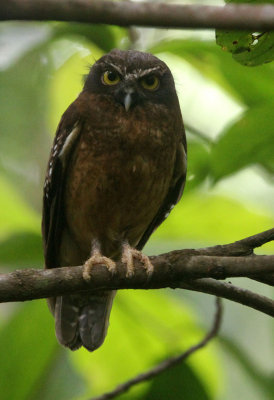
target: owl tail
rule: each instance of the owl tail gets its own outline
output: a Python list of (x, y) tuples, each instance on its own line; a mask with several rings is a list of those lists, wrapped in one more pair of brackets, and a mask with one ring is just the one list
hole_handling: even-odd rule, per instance
[(99, 347), (103, 342), (106, 335), (109, 322), (109, 318), (113, 300), (116, 292), (114, 291), (109, 291), (105, 292), (101, 292), (84, 295), (85, 294), (62, 296), (56, 298), (54, 311), (56, 336), (60, 344), (70, 348), (71, 350), (75, 350), (82, 346), (84, 346), (88, 351), (93, 351)]

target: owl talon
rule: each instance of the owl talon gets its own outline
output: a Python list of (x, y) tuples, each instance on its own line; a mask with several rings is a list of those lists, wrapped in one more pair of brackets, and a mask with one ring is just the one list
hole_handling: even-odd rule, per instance
[(138, 260), (143, 264), (149, 279), (154, 271), (154, 267), (150, 260), (148, 256), (144, 255), (142, 252), (135, 249), (126, 244), (123, 247), (122, 259), (121, 259), (124, 264), (126, 264), (126, 278), (131, 277), (133, 276), (135, 271), (134, 264), (134, 258)]
[(83, 276), (84, 280), (89, 281), (91, 278), (92, 270), (93, 266), (100, 264), (102, 264), (106, 266), (109, 272), (113, 274), (116, 272), (116, 263), (109, 258), (101, 255), (102, 254), (98, 251), (94, 251), (92, 257), (87, 260), (84, 265)]

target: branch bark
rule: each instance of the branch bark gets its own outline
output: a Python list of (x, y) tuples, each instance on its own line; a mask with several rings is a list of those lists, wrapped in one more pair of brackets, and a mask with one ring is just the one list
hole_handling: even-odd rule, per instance
[(260, 31), (274, 30), (274, 6), (270, 4), (263, 5), (231, 4), (222, 7), (218, 6), (186, 5), (142, 2), (117, 2), (94, 0), (92, 2), (88, 0), (72, 0), (68, 1), (52, 0), (8, 0), (1, 5), (0, 12), (0, 20), (12, 20), (45, 21), (52, 20), (81, 22), (97, 24), (110, 24), (128, 27), (133, 26), (168, 28), (183, 28), (210, 29), (215, 28)]
[(152, 289), (169, 287), (174, 288), (181, 288), (208, 293), (234, 301), (256, 309), (274, 317), (274, 301), (265, 297), (240, 288), (225, 282), (219, 282), (218, 280), (234, 277), (248, 277), (252, 279), (260, 279), (271, 284), (274, 274), (274, 255), (254, 255), (253, 249), (269, 241), (274, 239), (274, 229), (272, 229), (230, 244), (217, 246), (201, 249), (192, 249), (178, 250), (157, 256), (149, 257), (154, 267), (154, 274), (148, 279), (143, 265), (135, 259), (135, 273), (133, 277), (126, 277), (126, 266), (120, 262), (117, 263), (117, 272), (112, 275), (104, 265), (93, 266), (91, 279), (87, 282), (83, 277), (83, 266), (57, 268), (50, 270), (38, 270), (34, 269), (18, 270), (11, 273), (0, 275), (0, 302), (23, 301), (83, 291), (106, 289)]

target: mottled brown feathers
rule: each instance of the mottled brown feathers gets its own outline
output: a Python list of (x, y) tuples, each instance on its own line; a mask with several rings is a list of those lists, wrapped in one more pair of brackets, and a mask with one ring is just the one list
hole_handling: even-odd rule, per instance
[[(44, 192), (43, 215), (43, 236), (46, 268), (61, 266), (83, 264), (90, 255), (92, 242), (96, 240), (100, 245), (102, 254), (115, 260), (121, 256), (121, 246), (125, 242), (138, 249), (142, 249), (154, 229), (163, 221), (182, 195), (186, 173), (186, 144), (183, 124), (172, 75), (165, 63), (150, 54), (133, 51), (114, 50), (97, 61), (91, 69), (82, 92), (64, 114), (58, 127), (50, 157)], [(48, 300), (56, 319), (56, 333), (60, 342), (74, 350), (82, 345), (92, 351), (101, 344), (106, 333), (110, 309), (114, 293), (108, 292), (98, 297), (99, 293), (79, 296), (65, 296)], [(141, 80), (149, 76), (155, 76), (160, 83), (155, 90), (145, 90)], [(112, 76), (119, 82), (112, 85), (106, 85), (102, 78), (105, 71), (113, 71)], [(125, 97), (130, 109), (126, 112)]]

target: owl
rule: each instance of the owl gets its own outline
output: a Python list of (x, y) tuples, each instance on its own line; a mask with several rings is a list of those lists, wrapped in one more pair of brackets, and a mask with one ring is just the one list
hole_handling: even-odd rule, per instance
[[(103, 264), (111, 271), (115, 270), (115, 262), (121, 260), (125, 263), (128, 277), (134, 272), (134, 258), (141, 260), (148, 274), (153, 274), (153, 267), (148, 258), (141, 251), (152, 233), (164, 220), (181, 197), (186, 180), (186, 141), (183, 123), (172, 74), (165, 63), (151, 54), (133, 50), (123, 51), (114, 49), (95, 62), (86, 78), (82, 92), (64, 113), (58, 127), (50, 155), (44, 189), (42, 230), (46, 268), (84, 265), (84, 279), (92, 279), (92, 265)], [(104, 341), (115, 291), (101, 290), (61, 296), (48, 299), (48, 305), (55, 318), (55, 328), (58, 342), (74, 351), (82, 346), (91, 351), (97, 349)]]

